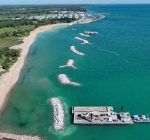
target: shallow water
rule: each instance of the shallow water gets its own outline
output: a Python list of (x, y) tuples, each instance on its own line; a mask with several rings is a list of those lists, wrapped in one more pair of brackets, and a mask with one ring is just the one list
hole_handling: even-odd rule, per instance
[[(116, 111), (120, 111), (123, 104), (124, 108), (124, 111), (129, 111), (133, 114), (148, 113), (150, 114), (150, 60), (150, 40), (149, 36), (150, 32), (150, 5), (96, 5), (86, 7), (91, 11), (102, 13), (107, 17), (96, 22), (84, 25), (75, 25), (72, 27), (68, 27), (58, 28), (52, 31), (39, 34), (35, 42), (31, 48), (19, 81), (14, 89), (13, 89), (5, 111), (0, 121), (0, 125), (1, 129), (16, 133), (39, 135), (51, 140), (74, 140), (78, 139), (85, 140), (111, 140), (121, 140), (129, 139), (136, 140), (149, 140), (150, 136), (149, 132), (150, 128), (150, 124), (139, 124), (124, 126), (80, 126), (71, 124), (71, 117), (70, 110), (72, 106), (80, 106), (91, 105), (99, 106), (101, 105), (114, 106)], [(47, 100), (52, 97), (60, 97), (65, 104), (66, 118), (66, 126), (64, 132), (55, 133), (51, 128), (52, 120), (51, 108)], [(57, 79), (57, 75), (62, 73), (66, 74), (73, 80), (81, 83), (81, 87), (62, 86)], [(71, 69), (69, 68), (59, 69), (59, 66), (65, 63), (69, 59), (74, 59), (78, 69)], [(97, 36), (93, 36), (89, 38), (81, 36), (78, 34), (86, 30), (91, 30), (100, 32)], [(75, 47), (86, 54), (84, 56), (80, 56), (73, 53), (69, 50), (71, 45), (77, 46)], [(94, 44), (81, 44), (73, 38), (77, 36), (88, 40)]]

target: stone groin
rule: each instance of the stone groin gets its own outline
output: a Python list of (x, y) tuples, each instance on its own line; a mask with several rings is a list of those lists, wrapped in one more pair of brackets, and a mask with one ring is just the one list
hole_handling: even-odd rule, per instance
[(81, 84), (76, 82), (71, 81), (66, 74), (59, 74), (58, 77), (59, 82), (64, 85), (76, 86), (77, 87), (81, 86)]
[(51, 98), (50, 101), (51, 106), (52, 104), (53, 110), (53, 127), (55, 131), (65, 130), (64, 129), (64, 108), (62, 103), (60, 99), (58, 98)]
[[(82, 42), (82, 44), (92, 44), (87, 40), (83, 39), (79, 37), (75, 37), (75, 39)], [(83, 34), (82, 33), (82, 35), (83, 35)]]
[(0, 133), (0, 139), (2, 140), (6, 140), (4, 139), (9, 140), (43, 140), (43, 139), (37, 136), (33, 136), (23, 135), (19, 135), (7, 133)]
[(74, 60), (72, 59), (70, 59), (68, 60), (66, 65), (59, 66), (59, 68), (72, 67), (70, 68), (76, 69), (76, 66), (74, 66)]
[(70, 50), (76, 54), (79, 55), (84, 56), (85, 54), (77, 50), (75, 46), (70, 46)]

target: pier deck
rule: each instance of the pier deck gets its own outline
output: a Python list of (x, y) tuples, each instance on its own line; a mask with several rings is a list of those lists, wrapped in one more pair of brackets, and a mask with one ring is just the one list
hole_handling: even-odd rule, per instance
[(119, 125), (124, 124), (122, 125), (127, 124), (133, 124), (133, 122), (129, 112), (123, 112), (117, 113), (113, 111), (113, 107), (73, 107), (72, 109), (73, 119), (73, 123), (76, 124), (102, 124), (100, 125), (105, 124), (113, 124), (117, 125), (117, 124)]

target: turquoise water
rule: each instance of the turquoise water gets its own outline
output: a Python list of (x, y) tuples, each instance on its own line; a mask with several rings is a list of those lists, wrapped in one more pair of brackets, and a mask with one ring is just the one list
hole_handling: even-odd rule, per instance
[[(104, 14), (107, 18), (97, 21), (97, 22), (84, 25), (75, 25), (72, 27), (62, 27), (54, 30), (39, 34), (36, 40), (32, 46), (29, 53), (20, 78), (16, 86), (12, 91), (6, 109), (1, 118), (0, 123), (0, 128), (4, 130), (8, 130), (15, 133), (39, 135), (49, 140), (102, 140), (121, 140), (150, 140), (150, 124), (139, 124), (124, 126), (80, 126), (71, 124), (71, 117), (70, 110), (72, 106), (102, 106), (100, 105), (114, 106), (116, 111), (120, 111), (122, 104), (125, 111), (129, 111), (133, 114), (145, 114), (150, 113), (150, 37), (150, 5), (96, 5), (94, 6), (87, 6), (88, 10)], [(52, 121), (52, 115), (51, 108), (48, 101), (51, 97), (60, 97), (64, 103), (66, 114), (66, 126), (63, 132), (55, 132), (51, 129)], [(100, 32), (97, 36), (90, 37), (88, 40), (92, 42), (92, 45), (82, 45), (73, 38), (80, 35), (78, 34), (86, 29)], [(64, 86), (59, 83), (57, 79), (57, 75), (62, 73), (67, 74), (72, 80), (81, 83), (81, 87), (76, 87)], [(67, 69), (59, 69), (58, 66), (65, 64), (68, 59), (71, 58), (75, 60), (75, 64), (78, 68), (77, 70)], [(71, 45), (75, 45), (77, 49), (85, 53), (85, 56), (79, 56), (72, 53), (69, 47)], [(72, 30), (73, 27), (77, 30)]]

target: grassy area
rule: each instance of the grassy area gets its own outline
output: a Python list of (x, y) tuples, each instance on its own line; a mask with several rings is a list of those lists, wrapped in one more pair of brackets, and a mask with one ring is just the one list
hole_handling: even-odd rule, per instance
[[(22, 26), (17, 27), (11, 28), (13, 27), (5, 28), (0, 29), (0, 34), (2, 37), (0, 39), (0, 47), (9, 47), (17, 44), (21, 42), (21, 37), (27, 36), (30, 32), (31, 31), (36, 27), (33, 25), (24, 25)], [(17, 36), (14, 35), (17, 34)], [(3, 36), (3, 34), (4, 35), (4, 39)], [(7, 33), (7, 36), (5, 36), (6, 35)]]
[(20, 50), (12, 49), (11, 49), (7, 47), (8, 48), (0, 48), (0, 66), (2, 67), (3, 71), (0, 71), (0, 74), (5, 71), (9, 70), (9, 69), (13, 63), (14, 63), (18, 60), (17, 59), (20, 55)]
[(20, 31), (20, 30), (24, 32), (26, 31), (30, 31), (34, 29), (36, 27), (33, 25), (24, 25), (22, 26), (16, 27), (2, 28), (0, 30), (0, 34), (7, 32), (9, 32)]
[(67, 7), (63, 6), (62, 7), (58, 6), (59, 7), (53, 6), (29, 6), (21, 7), (8, 6), (4, 7), (0, 7), (0, 75), (5, 72), (8, 71), (12, 64), (13, 65), (17, 60), (17, 59), (20, 55), (20, 50), (18, 50), (10, 49), (9, 47), (14, 45), (19, 44), (22, 42), (23, 37), (27, 36), (35, 28), (43, 25), (61, 23), (69, 23), (76, 20), (73, 16), (73, 14), (71, 18), (67, 17), (62, 17), (61, 19), (58, 15), (58, 13), (66, 11), (72, 12), (76, 13), (77, 11), (80, 12), (86, 11), (84, 8), (68, 6)]
[(9, 47), (20, 43), (20, 42), (19, 38), (15, 37), (7, 37), (9, 38), (1, 39), (0, 37), (0, 48)]
[(8, 20), (9, 18), (5, 16), (0, 16), (0, 21), (3, 20)]

